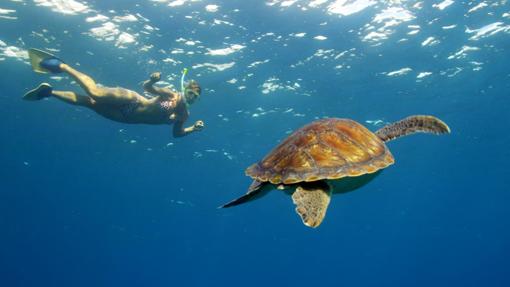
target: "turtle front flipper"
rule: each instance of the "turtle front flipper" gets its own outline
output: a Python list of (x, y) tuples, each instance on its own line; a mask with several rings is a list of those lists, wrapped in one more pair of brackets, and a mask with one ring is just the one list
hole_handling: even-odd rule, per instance
[(450, 133), (450, 129), (448, 125), (439, 119), (433, 116), (423, 115), (414, 115), (416, 116), (411, 116), (397, 122), (387, 125), (380, 129), (375, 132), (378, 137), (385, 142), (395, 139), (399, 137), (419, 132), (425, 133), (440, 134)]
[(316, 182), (299, 184), (292, 196), (293, 201), (296, 206), (295, 210), (300, 216), (304, 224), (309, 227), (315, 228), (319, 226), (323, 220), (326, 214), (327, 208), (330, 202), (331, 196), (331, 189), (325, 181), (320, 181)]
[(272, 188), (271, 184), (267, 182), (263, 182), (255, 180), (254, 180), (248, 189), (248, 190), (246, 194), (227, 203), (219, 207), (220, 208), (226, 208), (234, 206), (254, 200), (263, 196), (267, 194)]

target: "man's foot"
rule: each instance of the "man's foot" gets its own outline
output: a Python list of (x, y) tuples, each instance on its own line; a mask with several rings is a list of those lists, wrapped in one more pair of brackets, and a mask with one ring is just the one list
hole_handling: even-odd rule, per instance
[(34, 71), (40, 73), (62, 73), (61, 65), (64, 62), (58, 58), (50, 53), (37, 49), (31, 48), (27, 50), (31, 66)]
[(46, 83), (41, 83), (37, 88), (33, 89), (26, 93), (23, 97), (24, 100), (33, 101), (37, 101), (47, 97), (50, 97), (52, 94), (52, 90), (53, 90), (50, 84)]
[(61, 67), (60, 69), (60, 64), (64, 63), (59, 59), (55, 57), (50, 57), (52, 58), (47, 58), (41, 61), (39, 65), (43, 68), (51, 72), (52, 73), (61, 73), (62, 71)]

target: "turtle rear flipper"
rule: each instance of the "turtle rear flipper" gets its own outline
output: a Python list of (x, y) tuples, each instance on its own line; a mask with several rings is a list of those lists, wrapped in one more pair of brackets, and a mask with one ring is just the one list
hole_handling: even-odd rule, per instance
[(397, 122), (388, 125), (376, 131), (375, 133), (379, 138), (385, 142), (395, 139), (399, 137), (419, 132), (424, 133), (441, 134), (450, 133), (450, 129), (447, 124), (442, 121), (434, 116), (422, 115), (414, 115), (416, 116), (411, 116)]
[(270, 185), (268, 182), (262, 182), (255, 180), (254, 180), (248, 189), (248, 192), (244, 195), (225, 204), (219, 207), (220, 208), (226, 208), (234, 206), (248, 202), (259, 198), (265, 195), (271, 190)]
[(295, 210), (300, 216), (304, 224), (309, 227), (315, 228), (319, 226), (323, 220), (326, 214), (327, 208), (330, 202), (332, 189), (323, 181), (308, 183), (303, 183), (298, 186), (292, 196), (293, 201), (296, 206)]

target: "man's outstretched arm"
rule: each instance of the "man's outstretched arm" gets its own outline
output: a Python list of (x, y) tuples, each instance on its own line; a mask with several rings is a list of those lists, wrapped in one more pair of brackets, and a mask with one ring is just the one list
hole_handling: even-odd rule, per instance
[(168, 88), (155, 87), (154, 84), (159, 81), (160, 81), (161, 77), (161, 73), (159, 72), (155, 72), (150, 75), (150, 79), (143, 82), (143, 87), (145, 91), (151, 94), (160, 96), (165, 97), (176, 97), (175, 92)]
[(196, 131), (199, 131), (203, 129), (204, 125), (203, 121), (198, 120), (193, 126), (192, 126), (185, 128), (184, 127), (184, 122), (180, 121), (175, 122), (173, 128), (173, 135), (175, 138), (180, 137), (182, 137)]

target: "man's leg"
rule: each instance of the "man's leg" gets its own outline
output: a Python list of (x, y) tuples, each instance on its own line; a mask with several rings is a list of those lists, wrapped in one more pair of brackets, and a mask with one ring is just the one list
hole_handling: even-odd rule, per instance
[(95, 82), (91, 77), (76, 70), (66, 64), (61, 64), (60, 67), (62, 71), (68, 73), (82, 88), (89, 96), (94, 97), (101, 96), (101, 92), (99, 88), (97, 86)]
[(137, 99), (138, 95), (137, 93), (126, 89), (118, 88), (114, 88), (98, 87), (93, 79), (89, 76), (85, 74), (78, 71), (66, 64), (60, 64), (60, 69), (64, 72), (68, 73), (83, 89), (91, 98), (101, 104), (124, 104), (132, 101)]
[(47, 83), (41, 83), (37, 88), (33, 89), (26, 93), (23, 97), (24, 100), (33, 101), (38, 101), (52, 96), (58, 98), (58, 99), (70, 104), (92, 108), (96, 102), (91, 97), (80, 95), (74, 92), (70, 91), (56, 91)]
[(58, 99), (70, 104), (92, 108), (95, 102), (91, 97), (86, 96), (77, 94), (77, 93), (70, 91), (52, 91), (51, 95)]

